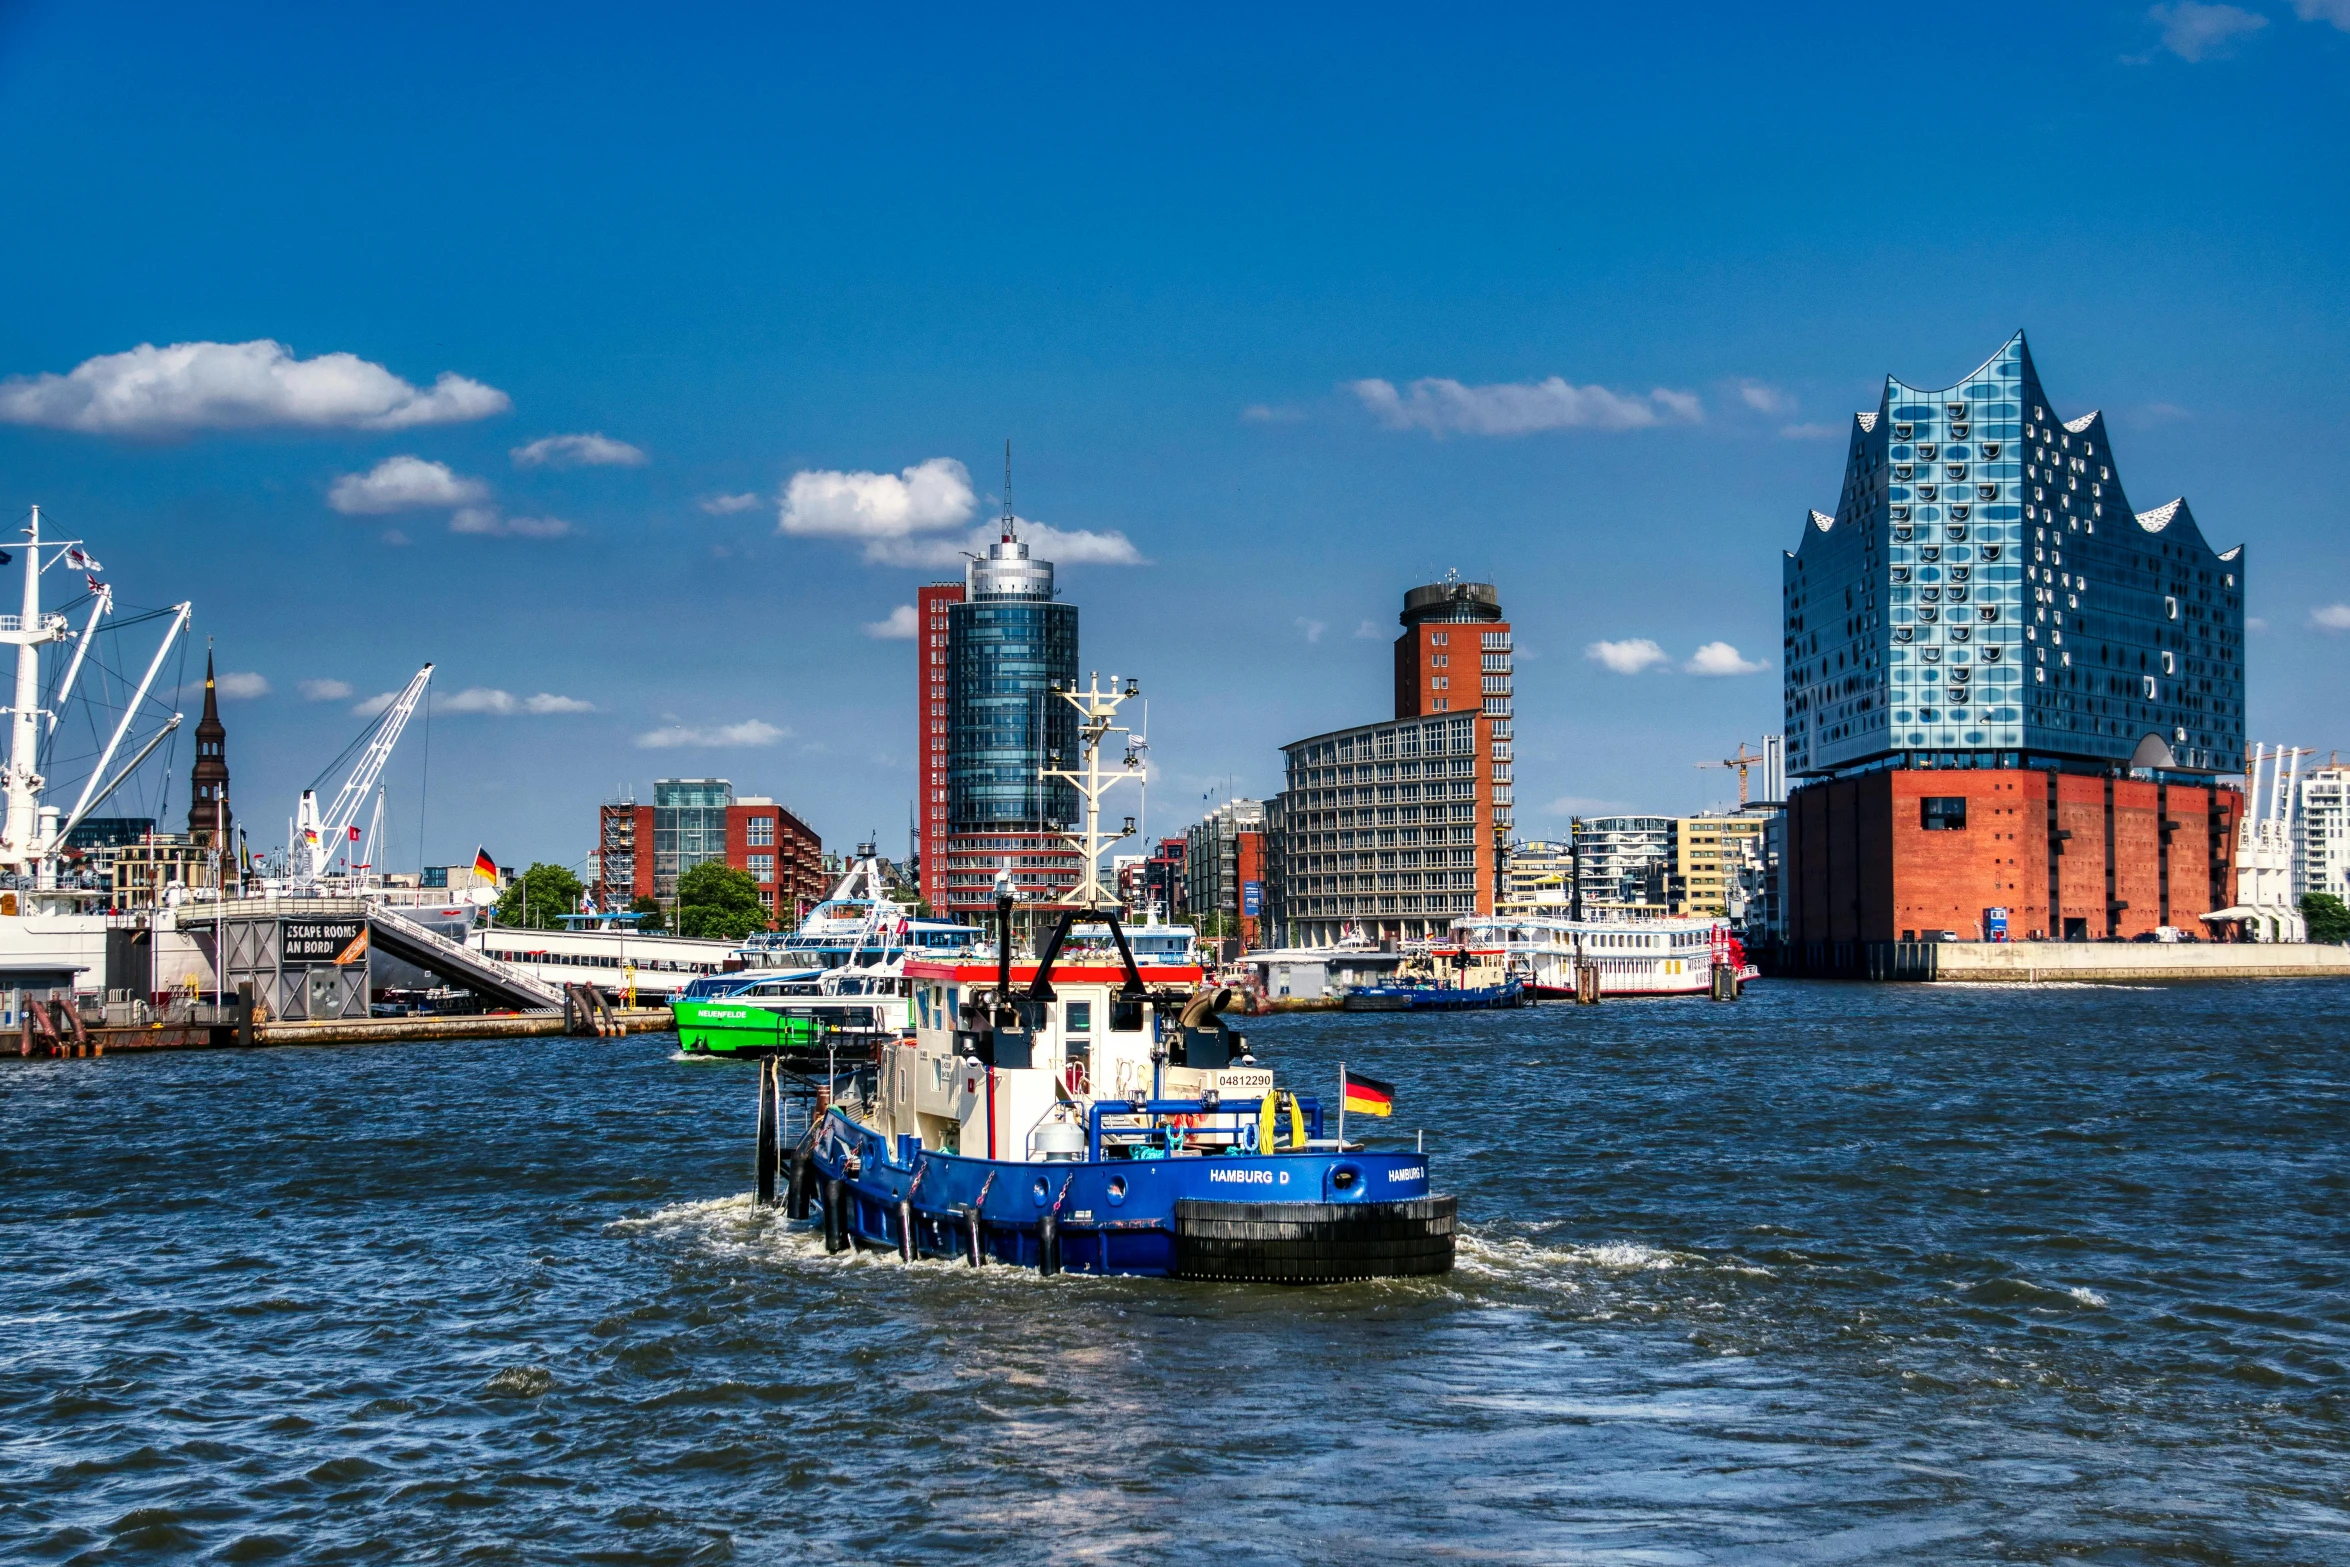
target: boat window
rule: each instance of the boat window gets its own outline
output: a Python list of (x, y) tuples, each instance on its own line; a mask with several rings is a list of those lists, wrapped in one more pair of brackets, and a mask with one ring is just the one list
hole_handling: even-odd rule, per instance
[(1065, 1004), (1065, 1028), (1073, 1033), (1088, 1032), (1091, 1028), (1092, 1005), (1090, 1001), (1071, 1001)]
[(1109, 1025), (1112, 1032), (1140, 1032), (1144, 1026), (1144, 1005), (1139, 999), (1113, 999), (1110, 1005)]

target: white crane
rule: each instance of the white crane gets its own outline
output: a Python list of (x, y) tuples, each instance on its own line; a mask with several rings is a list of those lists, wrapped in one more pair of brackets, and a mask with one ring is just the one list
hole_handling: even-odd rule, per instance
[(302, 791), (289, 857), (291, 888), (298, 895), (314, 894), (337, 850), (348, 838), (359, 812), (378, 779), (430, 679), (434, 665), (426, 663), (382, 715), (370, 734), (366, 749), (323, 816), (319, 811), (315, 789)]

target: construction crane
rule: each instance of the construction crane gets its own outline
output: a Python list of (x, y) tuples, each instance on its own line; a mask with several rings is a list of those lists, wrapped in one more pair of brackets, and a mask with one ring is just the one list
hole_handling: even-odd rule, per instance
[(325, 813), (319, 812), (315, 788), (302, 791), (289, 857), (292, 889), (297, 894), (314, 894), (338, 848), (350, 837), (363, 804), (373, 790), (403, 730), (428, 685), (434, 665), (426, 663), (365, 734), (366, 748)]
[(1735, 770), (1737, 776), (1739, 805), (1743, 809), (1749, 801), (1749, 782), (1748, 771), (1751, 766), (1766, 760), (1763, 752), (1749, 753), (1745, 741), (1741, 740), (1736, 744), (1734, 757), (1692, 764), (1699, 769), (1719, 767)]

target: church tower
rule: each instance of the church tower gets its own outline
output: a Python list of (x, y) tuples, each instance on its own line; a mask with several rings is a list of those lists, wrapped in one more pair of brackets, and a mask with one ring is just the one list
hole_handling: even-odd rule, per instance
[(225, 730), (219, 717), (212, 656), (208, 649), (202, 718), (196, 730), (196, 759), (193, 767), (189, 827), (191, 840), (200, 845), (213, 845), (217, 831), (222, 848), (233, 843), (234, 818), (229, 808), (229, 771), (225, 759)]

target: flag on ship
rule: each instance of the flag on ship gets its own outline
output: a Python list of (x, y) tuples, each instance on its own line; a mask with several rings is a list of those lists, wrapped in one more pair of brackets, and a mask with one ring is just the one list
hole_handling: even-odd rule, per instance
[(90, 573), (103, 571), (102, 565), (77, 546), (68, 546), (63, 557), (67, 565), (75, 569)]
[[(85, 573), (85, 582), (89, 592), (94, 595), (98, 594), (103, 591), (103, 586), (94, 575)], [(5, 560), (0, 558), (0, 564), (5, 564)]]
[(1342, 1101), (1347, 1112), (1385, 1117), (1392, 1114), (1395, 1090), (1390, 1084), (1352, 1072), (1342, 1067)]
[(487, 854), (485, 849), (477, 847), (477, 854), (472, 868), (477, 876), (494, 884), (498, 877), (498, 866)]

